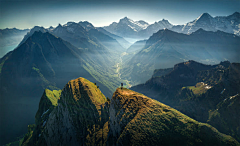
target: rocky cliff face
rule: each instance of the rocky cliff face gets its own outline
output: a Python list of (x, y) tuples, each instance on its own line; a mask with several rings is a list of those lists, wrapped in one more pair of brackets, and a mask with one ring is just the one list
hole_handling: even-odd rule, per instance
[(102, 145), (106, 142), (107, 134), (108, 119), (108, 114), (106, 108), (107, 106), (105, 97), (97, 87), (97, 86), (87, 80), (83, 78), (78, 78), (78, 79), (70, 81), (64, 88), (62, 92), (58, 107), (52, 112), (48, 121), (46, 125), (46, 129), (44, 131), (44, 138), (46, 141), (47, 145), (85, 145), (89, 144), (96, 145)]
[(101, 92), (96, 85), (83, 78), (78, 78), (67, 83), (61, 92), (61, 95), (55, 107), (50, 114), (45, 114), (45, 110), (39, 110), (38, 114), (48, 116), (35, 121), (42, 121), (40, 122), (36, 122), (36, 126), (33, 131), (26, 135), (24, 139), (24, 145), (46, 145), (51, 146), (60, 145), (64, 146), (89, 145), (106, 145), (110, 146), (141, 145), (238, 145), (239, 143), (230, 136), (228, 136), (219, 132), (214, 128), (207, 124), (200, 123), (188, 117), (174, 109), (157, 101), (145, 96), (144, 95), (125, 88), (118, 88), (115, 92), (110, 102), (105, 97)]
[(108, 127), (108, 103), (105, 97), (97, 87), (96, 85), (83, 78), (79, 78), (74, 80), (69, 81), (65, 86), (62, 91), (60, 100), (58, 102), (58, 106), (53, 110), (49, 116), (48, 120), (44, 121), (42, 125), (43, 129), (41, 133), (37, 133), (39, 138), (32, 143), (27, 144), (30, 145), (91, 145), (105, 145), (107, 139)]

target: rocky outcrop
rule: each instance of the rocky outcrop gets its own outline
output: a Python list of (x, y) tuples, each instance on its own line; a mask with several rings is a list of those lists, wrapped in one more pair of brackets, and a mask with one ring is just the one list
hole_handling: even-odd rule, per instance
[[(58, 105), (49, 115), (48, 119), (42, 123), (43, 130), (34, 135), (38, 135), (38, 139), (32, 143), (28, 143), (28, 145), (64, 145), (72, 146), (79, 145), (105, 145), (107, 139), (108, 129), (108, 122), (109, 118), (108, 113), (108, 104), (107, 100), (96, 85), (87, 80), (83, 78), (79, 78), (74, 80), (69, 81), (65, 86), (62, 91), (60, 100), (58, 101)], [(37, 131), (37, 129), (34, 130)]]
[(97, 86), (87, 80), (83, 78), (79, 78), (75, 80), (71, 80), (64, 88), (62, 92), (58, 107), (52, 112), (48, 121), (47, 122), (46, 127), (44, 131), (44, 138), (46, 141), (47, 145), (99, 145), (103, 145), (106, 141), (106, 137), (108, 130), (108, 118), (106, 98), (97, 87)]

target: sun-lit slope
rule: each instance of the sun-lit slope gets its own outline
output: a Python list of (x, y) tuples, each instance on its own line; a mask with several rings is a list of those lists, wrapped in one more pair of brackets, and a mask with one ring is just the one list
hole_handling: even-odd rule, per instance
[(116, 144), (117, 145), (239, 145), (239, 143), (230, 136), (228, 136), (219, 132), (214, 128), (208, 124), (200, 123), (192, 119), (172, 108), (157, 101), (138, 93), (124, 88), (122, 89), (118, 88), (114, 94), (111, 101), (110, 106), (110, 129), (109, 133), (110, 139), (110, 145)]
[(107, 100), (96, 85), (86, 79), (82, 78), (77, 78), (77, 79), (69, 81), (62, 90), (61, 97), (58, 102), (58, 106), (52, 111), (47, 120), (41, 124), (43, 130), (37, 130), (41, 127), (37, 127), (34, 131), (36, 136), (38, 136), (35, 140), (31, 139), (27, 145), (105, 145), (107, 139), (108, 129), (108, 121), (109, 117), (107, 111)]

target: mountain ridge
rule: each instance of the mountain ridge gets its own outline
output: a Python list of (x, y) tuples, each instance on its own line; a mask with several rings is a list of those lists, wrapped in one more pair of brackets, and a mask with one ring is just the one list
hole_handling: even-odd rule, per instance
[[(22, 144), (27, 145), (54, 145), (58, 144), (77, 145), (130, 145), (138, 144), (147, 145), (157, 145), (162, 144), (166, 145), (183, 144), (191, 145), (198, 144), (203, 145), (207, 144), (218, 145), (238, 145), (239, 143), (230, 136), (220, 133), (213, 127), (207, 124), (200, 123), (188, 117), (176, 110), (144, 95), (125, 88), (117, 88), (113, 95), (111, 101), (108, 101), (95, 84), (94, 84), (83, 78), (78, 78), (68, 82), (63, 89), (60, 98), (58, 102), (58, 106), (53, 109), (49, 116), (48, 120), (44, 121), (43, 127), (42, 131), (36, 128), (31, 131), (32, 135), (26, 134)], [(34, 142), (34, 137), (36, 138)]]
[(238, 26), (240, 23), (240, 13), (238, 12), (236, 12), (232, 14), (227, 16), (220, 16), (212, 17), (210, 14), (206, 13), (201, 14), (199, 17), (194, 20), (183, 25), (177, 25), (172, 27), (171, 30), (178, 32), (185, 33), (191, 33), (195, 31), (200, 28), (203, 28), (204, 30), (211, 31), (216, 31), (218, 30), (234, 34), (239, 36), (240, 34), (240, 29)]

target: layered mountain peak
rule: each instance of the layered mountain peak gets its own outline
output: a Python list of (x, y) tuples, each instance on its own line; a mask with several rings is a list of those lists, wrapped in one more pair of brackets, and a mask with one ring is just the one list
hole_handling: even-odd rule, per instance
[(202, 14), (196, 19), (191, 23), (187, 25), (189, 26), (193, 25), (193, 24), (200, 28), (204, 28), (208, 30), (210, 30), (209, 27), (214, 27), (210, 25), (214, 25), (214, 21), (215, 22), (213, 17), (209, 14), (208, 13), (204, 13)]
[(48, 30), (43, 27), (39, 26), (37, 26), (33, 27), (30, 31), (31, 32), (29, 32), (25, 35), (23, 39), (20, 43), (19, 46), (25, 42), (30, 36), (34, 34), (34, 32), (39, 31), (43, 33), (48, 32)]
[(142, 20), (138, 21), (134, 21), (131, 19), (127, 17), (125, 17), (121, 19), (120, 18), (119, 25), (122, 24), (126, 24), (127, 25), (136, 31), (137, 31), (147, 28), (148, 25), (150, 25), (146, 22)]
[(130, 21), (134, 21), (128, 18), (129, 17), (125, 17), (121, 19), (120, 18), (119, 23), (129, 23)]
[(148, 23), (141, 20), (139, 21), (134, 21), (128, 18), (129, 17), (125, 17), (121, 19), (120, 20), (118, 23), (112, 23), (111, 25), (107, 26), (106, 26), (103, 28), (110, 32), (118, 35), (124, 37), (133, 37), (133, 38), (137, 36), (138, 32), (147, 28), (149, 24)]
[(166, 20), (164, 19), (160, 21), (156, 22), (152, 24), (148, 24), (148, 23), (142, 20), (136, 21), (134, 21), (128, 18), (129, 17), (125, 17), (121, 19), (120, 19), (119, 23), (112, 23), (111, 25), (103, 27), (106, 29), (106, 30), (123, 37), (132, 38), (136, 38), (145, 39), (149, 37), (154, 33), (155, 33), (159, 30), (165, 28), (172, 28), (173, 25)]
[(160, 25), (164, 28), (168, 28), (169, 29), (173, 26), (168, 20), (164, 19), (163, 19), (157, 23), (159, 24), (157, 25)]

